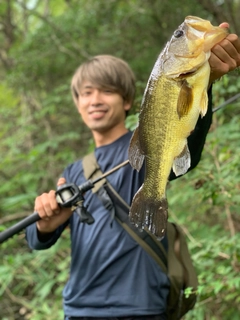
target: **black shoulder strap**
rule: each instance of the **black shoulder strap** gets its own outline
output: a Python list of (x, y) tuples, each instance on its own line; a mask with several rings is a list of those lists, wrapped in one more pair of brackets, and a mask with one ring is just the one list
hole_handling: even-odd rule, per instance
[[(130, 222), (128, 215), (130, 207), (128, 205), (105, 178), (104, 178), (96, 184), (92, 190), (93, 193), (96, 193), (103, 203), (104, 207), (108, 209), (118, 222), (130, 235), (136, 241), (148, 252), (161, 267), (164, 272), (167, 273), (167, 254), (165, 249), (161, 242), (156, 239), (148, 230), (140, 230), (133, 226)], [(86, 179), (95, 179), (103, 174), (96, 160), (95, 154), (91, 153), (83, 158), (82, 163), (84, 174)]]

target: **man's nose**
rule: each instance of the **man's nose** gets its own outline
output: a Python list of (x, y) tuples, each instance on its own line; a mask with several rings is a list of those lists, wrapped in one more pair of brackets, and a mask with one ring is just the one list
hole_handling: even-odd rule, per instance
[(92, 92), (91, 101), (91, 105), (97, 106), (95, 105), (101, 105), (102, 103), (102, 98), (101, 91), (99, 90), (94, 90), (93, 94)]

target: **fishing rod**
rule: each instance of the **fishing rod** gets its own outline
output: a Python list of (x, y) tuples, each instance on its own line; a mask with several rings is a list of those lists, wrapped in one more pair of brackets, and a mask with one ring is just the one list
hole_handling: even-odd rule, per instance
[[(87, 180), (86, 182), (79, 186), (75, 184), (71, 183), (64, 184), (59, 186), (56, 191), (56, 198), (58, 203), (61, 207), (70, 208), (73, 212), (75, 209), (79, 216), (81, 222), (91, 224), (95, 221), (91, 214), (86, 209), (83, 204), (84, 199), (83, 194), (87, 191), (93, 188), (95, 184), (122, 167), (128, 164), (130, 160), (126, 160), (113, 168), (94, 180)], [(30, 225), (42, 219), (37, 212), (35, 212), (23, 219), (9, 228), (0, 233), (0, 244), (4, 242), (8, 239), (21, 231)]]
[(218, 106), (213, 109), (212, 111), (215, 112), (220, 109), (224, 107), (230, 103), (236, 100), (240, 97), (240, 93), (239, 93), (234, 96), (228, 99)]
[[(86, 209), (83, 204), (84, 199), (83, 194), (87, 191), (93, 188), (95, 184), (103, 179), (120, 168), (124, 166), (130, 162), (127, 160), (122, 163), (118, 165), (101, 176), (93, 181), (89, 180), (80, 186), (70, 183), (59, 186), (56, 192), (57, 201), (62, 207), (66, 207), (71, 208), (72, 211), (76, 210), (79, 216), (81, 221), (88, 224), (92, 224), (94, 221), (94, 219), (90, 213)], [(18, 233), (24, 229), (28, 226), (36, 222), (42, 218), (35, 211), (34, 213), (7, 229), (0, 233), (0, 244), (7, 240), (9, 238)], [(223, 103), (212, 110), (214, 112), (224, 107), (228, 104), (236, 100), (240, 97), (240, 92), (234, 96), (228, 99)]]

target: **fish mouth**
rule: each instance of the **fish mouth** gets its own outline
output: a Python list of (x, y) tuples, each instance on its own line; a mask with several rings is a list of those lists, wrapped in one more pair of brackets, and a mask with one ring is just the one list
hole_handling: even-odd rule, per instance
[(205, 36), (204, 49), (205, 52), (209, 51), (215, 45), (225, 38), (228, 34), (228, 30), (225, 28), (215, 27), (215, 29), (209, 32), (206, 32)]
[[(223, 28), (218, 26), (213, 26), (210, 21), (201, 19), (201, 18), (193, 16), (187, 16), (185, 20), (186, 24), (191, 28), (191, 31), (192, 35), (204, 39), (204, 51), (206, 52), (210, 50), (216, 44), (225, 38), (229, 32), (227, 28)], [(190, 33), (189, 36), (191, 36)]]
[(185, 73), (181, 73), (177, 78), (178, 79), (183, 79), (189, 77), (193, 75), (197, 72), (197, 69), (195, 69), (190, 71), (189, 71)]
[(169, 78), (174, 78), (176, 80), (181, 80), (186, 79), (192, 76), (197, 73), (197, 72), (202, 65), (201, 65), (197, 68), (195, 68), (185, 72), (183, 72), (179, 74), (175, 74), (169, 75)]
[(184, 21), (174, 33), (164, 50), (161, 56), (162, 60), (161, 65), (161, 70), (167, 78), (184, 79), (194, 75), (208, 60), (211, 54), (211, 49), (218, 43), (226, 37), (228, 33), (227, 28), (215, 27), (209, 21), (193, 16), (187, 16)]

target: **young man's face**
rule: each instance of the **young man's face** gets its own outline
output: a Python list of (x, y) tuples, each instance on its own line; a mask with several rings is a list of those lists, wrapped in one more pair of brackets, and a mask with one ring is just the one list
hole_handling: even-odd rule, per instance
[(114, 128), (124, 124), (125, 121), (126, 111), (130, 109), (131, 105), (129, 102), (124, 101), (122, 96), (118, 93), (114, 92), (110, 89), (99, 89), (94, 86), (89, 82), (84, 82), (79, 92), (78, 105), (79, 114), (80, 113), (85, 124), (93, 131), (101, 133), (106, 133)]

